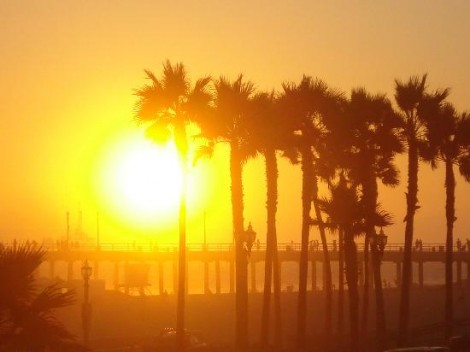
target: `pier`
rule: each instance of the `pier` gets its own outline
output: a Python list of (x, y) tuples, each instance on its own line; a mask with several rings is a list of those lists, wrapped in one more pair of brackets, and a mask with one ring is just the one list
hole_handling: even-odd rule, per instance
[[(106, 286), (111, 286), (115, 289), (128, 291), (130, 286), (134, 287), (148, 285), (149, 266), (153, 266), (155, 273), (152, 281), (156, 282), (158, 287), (154, 288), (154, 292), (164, 295), (168, 292), (176, 292), (178, 249), (177, 245), (171, 244), (135, 244), (108, 243), (97, 245), (68, 245), (44, 247), (47, 251), (45, 264), (48, 268), (48, 277), (53, 279), (56, 275), (56, 267), (58, 263), (66, 264), (66, 276), (64, 280), (69, 281), (80, 278), (79, 268), (86, 259), (93, 266), (93, 279), (100, 279), (100, 263), (107, 262), (113, 265), (112, 283), (106, 282)], [(221, 289), (221, 264), (228, 265), (229, 281), (228, 292), (233, 293), (235, 285), (235, 269), (233, 245), (225, 243), (217, 244), (187, 244), (187, 264), (197, 262), (203, 266), (203, 281), (204, 293), (224, 293)], [(425, 263), (445, 263), (445, 248), (443, 244), (428, 244), (413, 248), (412, 261), (417, 267), (417, 285), (422, 288), (424, 284)], [(454, 281), (461, 285), (465, 271), (465, 279), (470, 280), (470, 251), (464, 247), (455, 247), (453, 256), (455, 272)], [(266, 245), (261, 243), (255, 243), (249, 257), (249, 276), (250, 290), (254, 292), (257, 287), (257, 281), (262, 275), (257, 276), (257, 264), (264, 263)], [(403, 256), (403, 244), (388, 244), (384, 252), (382, 263), (393, 263), (396, 268), (395, 281), (398, 286), (401, 281), (401, 276)], [(324, 256), (320, 248), (311, 244), (309, 248), (309, 266), (310, 290), (318, 290), (317, 265), (323, 265)], [(284, 264), (289, 262), (298, 263), (300, 256), (300, 243), (280, 243), (278, 247), (278, 254), (281, 271)], [(358, 243), (359, 282), (364, 283), (364, 271), (363, 248)], [(334, 241), (328, 244), (329, 248), (330, 259), (333, 263), (338, 261), (338, 248)], [(165, 287), (165, 277), (168, 273), (171, 277), (172, 287)], [(210, 290), (210, 282), (215, 283), (215, 290)], [(164, 267), (171, 268), (171, 272), (164, 271)]]

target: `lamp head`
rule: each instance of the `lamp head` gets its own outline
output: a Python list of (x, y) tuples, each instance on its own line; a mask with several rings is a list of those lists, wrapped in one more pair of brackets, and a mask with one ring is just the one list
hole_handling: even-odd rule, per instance
[(88, 279), (91, 277), (93, 268), (88, 264), (88, 260), (85, 260), (85, 262), (81, 268), (81, 272), (82, 276), (84, 279)]

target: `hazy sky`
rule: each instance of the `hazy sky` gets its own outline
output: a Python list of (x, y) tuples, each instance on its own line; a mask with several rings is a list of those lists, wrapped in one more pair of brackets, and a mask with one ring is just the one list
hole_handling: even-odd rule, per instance
[[(371, 92), (387, 93), (393, 100), (394, 79), (429, 73), (429, 88), (452, 87), (450, 99), (459, 111), (470, 110), (470, 21), (470, 2), (466, 0), (348, 1), (203, 1), (128, 1), (0, 0), (0, 151), (1, 178), (0, 191), (0, 235), (4, 238), (20, 237), (57, 238), (65, 235), (65, 211), (71, 211), (72, 226), (76, 226), (78, 209), (82, 208), (84, 229), (91, 234), (95, 231), (95, 214), (102, 206), (90, 179), (108, 145), (124, 131), (133, 128), (133, 90), (145, 84), (143, 69), (148, 68), (159, 74), (165, 59), (186, 64), (191, 78), (207, 75), (233, 77), (242, 72), (261, 89), (279, 88), (282, 81), (298, 81), (303, 73), (323, 78), (330, 86), (349, 92), (353, 87), (364, 86)], [(207, 213), (207, 238), (212, 241), (230, 241), (231, 219), (227, 159), (220, 149), (214, 163), (205, 162), (206, 173), (198, 177), (212, 177), (212, 187), (203, 201), (190, 213), (190, 240), (202, 241), (203, 207)], [(420, 170), (420, 209), (416, 217), (415, 234), (426, 242), (443, 242), (445, 237), (444, 192), (444, 173), (442, 167), (433, 173), (424, 164)], [(281, 241), (300, 240), (300, 172), (283, 161), (280, 169), (279, 236)], [(263, 239), (264, 229), (264, 172), (261, 161), (248, 163), (245, 173), (246, 215)], [(384, 207), (395, 215), (396, 224), (388, 230), (391, 242), (403, 242), (405, 208), (404, 189), (406, 170), (401, 158), (402, 183), (400, 187), (382, 192), (381, 197)], [(458, 176), (455, 237), (470, 237), (469, 199), (470, 187)], [(104, 213), (101, 225), (104, 240), (117, 240), (116, 232), (134, 233), (132, 228), (120, 229), (114, 225), (118, 221), (105, 209), (99, 210)]]

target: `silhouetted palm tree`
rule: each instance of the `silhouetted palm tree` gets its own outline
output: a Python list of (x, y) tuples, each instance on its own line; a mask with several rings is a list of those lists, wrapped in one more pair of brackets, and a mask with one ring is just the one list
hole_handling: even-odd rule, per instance
[(363, 210), (355, 187), (347, 183), (342, 173), (338, 184), (330, 188), (331, 194), (331, 198), (318, 201), (322, 211), (327, 214), (326, 226), (333, 231), (339, 229), (343, 231), (344, 237), (345, 273), (348, 287), (349, 309), (350, 340), (348, 345), (351, 352), (355, 352), (359, 350), (359, 298), (358, 285), (357, 248), (354, 239), (357, 236), (364, 230), (363, 219)]
[(434, 98), (427, 99), (420, 109), (420, 113), (426, 123), (427, 131), (427, 145), (422, 154), (424, 159), (431, 162), (433, 168), (437, 167), (437, 162), (441, 161), (445, 164), (446, 212), (447, 229), (446, 238), (446, 259), (445, 282), (446, 289), (445, 310), (445, 321), (446, 325), (445, 334), (447, 339), (452, 337), (453, 327), (453, 225), (457, 218), (455, 216), (455, 187), (456, 185), (453, 166), (457, 165), (461, 174), (467, 182), (470, 182), (470, 116), (465, 113), (459, 115), (455, 110), (453, 106), (449, 104), (441, 104), (440, 100)]
[(242, 168), (248, 157), (255, 154), (256, 150), (250, 144), (249, 129), (246, 122), (251, 118), (253, 107), (252, 99), (255, 88), (251, 82), (243, 80), (242, 74), (235, 81), (231, 82), (227, 79), (222, 77), (215, 81), (215, 105), (214, 110), (210, 117), (199, 121), (202, 135), (213, 143), (224, 142), (230, 144), (230, 165), (233, 232), (235, 243), (236, 289), (236, 350), (245, 350), (248, 344), (248, 281), (247, 262), (250, 249), (249, 244), (244, 238), (243, 195)]
[[(350, 176), (361, 185), (362, 194), (361, 201), (364, 207), (366, 232), (365, 236), (364, 263), (365, 267), (370, 266), (365, 256), (368, 250), (370, 240), (375, 234), (375, 226), (380, 226), (377, 222), (376, 211), (378, 204), (378, 190), (377, 179), (381, 180), (385, 185), (392, 186), (398, 185), (398, 170), (393, 162), (395, 155), (403, 151), (403, 146), (397, 132), (400, 120), (393, 110), (390, 101), (383, 95), (370, 95), (363, 89), (356, 89), (352, 91), (351, 98), (347, 110), (348, 126), (351, 136), (351, 151), (346, 153), (347, 157), (345, 161), (350, 170)], [(385, 310), (382, 289), (382, 282), (378, 258), (377, 248), (372, 245), (373, 272), (376, 303), (376, 318), (379, 349), (383, 349), (386, 325), (385, 320)], [(368, 299), (366, 299), (367, 290), (364, 291), (363, 329), (366, 330)]]
[(207, 113), (212, 98), (208, 88), (210, 78), (206, 77), (198, 80), (192, 89), (186, 74), (185, 67), (180, 63), (173, 65), (167, 60), (163, 66), (163, 74), (160, 80), (152, 72), (145, 70), (147, 77), (151, 82), (135, 92), (139, 100), (136, 104), (135, 117), (139, 123), (148, 123), (148, 135), (159, 144), (165, 144), (173, 138), (180, 160), (182, 179), (179, 213), (179, 252), (178, 275), (178, 294), (176, 324), (177, 338), (179, 349), (184, 349), (184, 327), (186, 280), (186, 185), (188, 162), (190, 147), (188, 132), (188, 127), (194, 119), (199, 115)]
[[(306, 320), (306, 300), (308, 260), (309, 227), (313, 224), (318, 225), (324, 256), (324, 265), (326, 304), (325, 329), (327, 337), (331, 333), (332, 317), (332, 290), (331, 269), (328, 249), (325, 232), (318, 203), (318, 176), (324, 176), (322, 171), (335, 172), (322, 167), (321, 153), (325, 148), (324, 139), (328, 132), (325, 122), (330, 116), (338, 113), (338, 109), (342, 101), (342, 94), (335, 91), (328, 87), (323, 81), (304, 76), (299, 84), (289, 83), (283, 84), (283, 93), (280, 98), (280, 109), (290, 122), (288, 127), (292, 132), (291, 138), (295, 141), (296, 151), (288, 153), (293, 161), (299, 154), (302, 172), (302, 223), (301, 250), (299, 266), (299, 288), (298, 311), (297, 342), (299, 347), (305, 346)], [(312, 202), (317, 220), (311, 221), (310, 213)]]
[(16, 248), (0, 248), (0, 308), (0, 351), (61, 351), (68, 352), (89, 350), (84, 346), (78, 343), (75, 338), (54, 315), (54, 310), (74, 303), (74, 291), (62, 292), (62, 287), (56, 283), (48, 286), (41, 290), (34, 279), (34, 273), (44, 259), (45, 251), (39, 248), (24, 245)]
[(281, 148), (285, 145), (286, 129), (281, 115), (276, 108), (276, 100), (274, 94), (259, 93), (253, 98), (254, 108), (252, 117), (249, 121), (252, 142), (258, 151), (264, 156), (266, 172), (267, 196), (266, 206), (267, 210), (267, 224), (265, 269), (265, 273), (261, 329), (261, 344), (267, 347), (269, 340), (269, 324), (271, 293), (271, 289), (272, 285), (274, 289), (274, 344), (277, 349), (281, 349), (282, 343), (281, 309), (280, 300), (280, 273), (277, 242), (276, 219), (278, 191), (277, 187), (278, 171), (278, 167), (276, 155), (276, 150)]
[[(396, 79), (395, 94), (395, 99), (401, 111), (400, 115), (402, 120), (401, 133), (406, 143), (408, 151), (408, 183), (406, 197), (407, 209), (404, 221), (406, 222), (403, 264), (400, 301), (399, 320), (399, 328), (398, 345), (405, 345), (408, 337), (410, 301), (411, 275), (414, 217), (417, 209), (419, 209), (418, 202), (418, 170), (419, 146), (422, 142), (425, 131), (424, 124), (418, 113), (419, 107), (426, 95), (426, 82), (427, 74), (420, 77), (411, 77), (406, 84)], [(442, 101), (448, 94), (447, 90), (434, 93), (435, 98)]]
[[(334, 231), (338, 230), (343, 231), (344, 237), (345, 270), (348, 288), (350, 327), (350, 342), (349, 340), (350, 351), (357, 351), (360, 349), (359, 344), (359, 304), (357, 254), (357, 249), (354, 238), (366, 232), (367, 227), (366, 223), (368, 215), (368, 210), (359, 196), (357, 185), (346, 179), (343, 171), (340, 172), (338, 184), (330, 186), (331, 196), (329, 199), (325, 199), (319, 200), (319, 205), (322, 211), (327, 214), (327, 220), (325, 226)], [(373, 216), (373, 223), (379, 226), (387, 226), (391, 224), (389, 214), (381, 210), (377, 204)]]

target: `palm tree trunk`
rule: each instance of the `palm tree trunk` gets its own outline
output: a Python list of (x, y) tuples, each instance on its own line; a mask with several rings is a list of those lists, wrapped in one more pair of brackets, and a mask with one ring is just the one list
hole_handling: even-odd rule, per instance
[(235, 143), (231, 143), (231, 149), (230, 160), (231, 182), (232, 211), (233, 223), (233, 228), (235, 240), (235, 256), (236, 278), (236, 307), (235, 346), (237, 351), (247, 350), (248, 342), (248, 282), (247, 253), (243, 239), (244, 228), (243, 221), (243, 196), (242, 173), (242, 165), (238, 147)]
[[(386, 331), (386, 321), (385, 312), (380, 265), (381, 258), (379, 256), (377, 244), (373, 244), (371, 247), (372, 266), (375, 292), (376, 314), (376, 333), (377, 347), (378, 351), (382, 351), (384, 348), (384, 342)], [(363, 197), (366, 208), (366, 233), (368, 238), (370, 239), (376, 236), (375, 229), (375, 221), (374, 221), (377, 205), (378, 191), (377, 180), (374, 173), (367, 174), (363, 184)]]
[(178, 351), (184, 351), (185, 349), (184, 335), (185, 319), (185, 307), (186, 285), (186, 205), (187, 176), (186, 153), (185, 148), (181, 153), (180, 157), (181, 159), (181, 167), (182, 175), (179, 214), (179, 249), (178, 272), (178, 282), (177, 305), (176, 327)]
[(363, 197), (362, 201), (366, 209), (366, 229), (364, 241), (364, 276), (363, 299), (362, 312), (361, 333), (364, 342), (367, 337), (370, 300), (370, 294), (371, 290), (370, 285), (370, 260), (369, 256), (370, 250), (370, 237), (375, 235), (375, 231), (374, 227), (373, 218), (376, 208), (377, 194), (376, 183), (373, 176), (366, 172), (362, 181)]
[(409, 140), (408, 157), (408, 191), (406, 195), (407, 205), (407, 213), (405, 219), (406, 223), (405, 232), (405, 238), (403, 258), (403, 264), (401, 288), (399, 319), (398, 346), (405, 346), (407, 342), (408, 337), (410, 302), (412, 259), (413, 230), (414, 222), (414, 218), (416, 211), (419, 207), (417, 205), (418, 201), (417, 197), (418, 191), (418, 152), (416, 140)]
[(377, 351), (383, 351), (385, 347), (386, 339), (386, 321), (384, 300), (382, 284), (381, 273), (381, 258), (379, 257), (378, 248), (372, 245), (371, 250), (373, 265), (374, 281), (376, 304), (376, 335)]
[(313, 204), (315, 213), (318, 223), (324, 258), (323, 266), (324, 264), (325, 286), (325, 333), (326, 341), (330, 341), (331, 332), (332, 328), (332, 301), (333, 297), (332, 290), (332, 275), (331, 268), (330, 259), (326, 237), (325, 229), (317, 199), (318, 195), (318, 179), (315, 174), (312, 181), (313, 188), (312, 195)]
[(264, 285), (263, 296), (262, 310), (261, 317), (261, 345), (264, 347), (268, 346), (269, 342), (269, 328), (270, 316), (271, 298), (272, 276), (273, 253), (269, 243), (270, 239), (268, 237), (267, 241), (265, 259)]
[(455, 178), (454, 176), (452, 160), (446, 159), (445, 165), (446, 169), (446, 177), (445, 181), (446, 193), (446, 219), (447, 223), (446, 246), (445, 286), (446, 288), (445, 309), (445, 335), (447, 340), (452, 336), (453, 330), (453, 254), (453, 225), (455, 221)]
[(350, 333), (350, 339), (349, 344), (350, 348), (350, 352), (357, 352), (359, 349), (359, 299), (357, 283), (357, 251), (353, 234), (351, 229), (345, 229), (344, 237), (345, 263), (346, 280), (348, 285), (349, 307)]
[(277, 235), (273, 239), (274, 246), (273, 249), (273, 265), (274, 297), (274, 317), (275, 315), (274, 324), (274, 346), (277, 351), (281, 351), (283, 346), (282, 329), (281, 303), (281, 276), (279, 260), (278, 256)]
[(311, 190), (313, 171), (313, 162), (312, 153), (309, 146), (304, 146), (301, 151), (302, 157), (301, 168), (302, 166), (302, 217), (301, 248), (299, 264), (299, 284), (297, 318), (297, 346), (301, 348), (305, 347), (306, 339), (307, 289), (308, 255), (308, 248), (310, 224), (310, 212), (312, 200), (312, 188)]
[(363, 262), (364, 283), (363, 290), (362, 316), (361, 325), (361, 332), (363, 337), (365, 338), (368, 328), (369, 309), (370, 285), (370, 274), (369, 251), (370, 243), (368, 234), (366, 232), (364, 239)]
[(338, 264), (339, 268), (338, 273), (338, 305), (337, 330), (341, 340), (342, 341), (344, 337), (344, 232), (342, 228), (340, 228), (338, 238)]
[(264, 152), (266, 169), (267, 195), (267, 243), (265, 265), (265, 276), (262, 313), (261, 336), (261, 343), (263, 346), (267, 346), (269, 341), (269, 323), (272, 281), (274, 257), (274, 251), (277, 246), (276, 221), (277, 203), (277, 183), (278, 171), (275, 150), (271, 149)]

